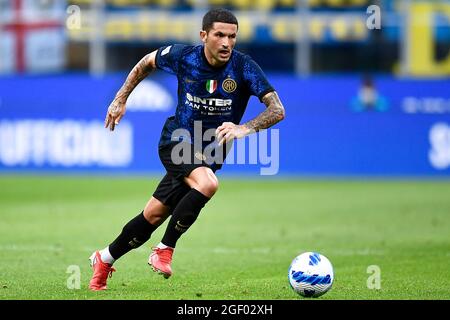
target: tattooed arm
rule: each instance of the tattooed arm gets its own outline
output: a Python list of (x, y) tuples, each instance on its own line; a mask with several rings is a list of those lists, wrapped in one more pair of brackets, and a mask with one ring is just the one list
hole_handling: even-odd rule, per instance
[(262, 99), (267, 108), (260, 114), (254, 119), (248, 122), (243, 125), (251, 131), (257, 132), (262, 129), (266, 129), (272, 126), (285, 118), (285, 111), (283, 106), (276, 91), (272, 91), (265, 95)]
[(242, 125), (237, 125), (230, 122), (225, 122), (217, 128), (216, 133), (219, 144), (233, 140), (235, 138), (241, 138), (254, 132), (258, 132), (259, 130), (266, 129), (274, 125), (285, 118), (285, 111), (277, 93), (273, 91), (268, 93), (262, 98), (262, 102), (266, 105), (267, 108), (255, 118)]
[(108, 108), (107, 114), (105, 120), (105, 128), (109, 128), (112, 132), (117, 124), (118, 124), (125, 113), (126, 109), (126, 102), (129, 96), (136, 86), (145, 78), (156, 68), (156, 64), (155, 60), (157, 51), (153, 51), (152, 53), (148, 54), (141, 59), (134, 67), (129, 74), (125, 82), (119, 90), (116, 95), (114, 99)]

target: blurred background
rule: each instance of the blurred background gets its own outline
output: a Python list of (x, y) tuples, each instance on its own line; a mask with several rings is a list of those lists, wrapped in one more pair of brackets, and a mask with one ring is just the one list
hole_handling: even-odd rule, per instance
[[(174, 113), (176, 105), (176, 77), (157, 71), (141, 83), (130, 97), (126, 116), (113, 134), (102, 127), (107, 107), (133, 66), (146, 54), (164, 45), (175, 43), (198, 44), (202, 15), (210, 8), (223, 7), (233, 10), (239, 21), (238, 50), (249, 54), (259, 63), (278, 92), (286, 108), (286, 119), (275, 127), (280, 133), (257, 138), (270, 140), (266, 158), (260, 153), (257, 162), (224, 166), (223, 174), (259, 174), (261, 167), (272, 167), (276, 173), (286, 176), (450, 176), (450, 1), (397, 0), (196, 0), (0, 0), (0, 172), (151, 173), (164, 173), (156, 152), (160, 131), (166, 118)], [(255, 98), (251, 98), (244, 121), (256, 116), (265, 107)]]
[[(326, 255), (335, 267), (336, 281), (326, 299), (449, 299), (450, 195), (450, 1), (399, 0), (0, 0), (0, 299), (174, 299), (180, 301), (204, 299), (298, 299), (287, 282), (286, 272), (292, 259), (301, 252), (314, 251)], [(86, 289), (91, 273), (87, 259), (94, 249), (104, 248), (120, 231), (123, 225), (141, 210), (165, 172), (156, 149), (164, 121), (176, 111), (177, 77), (157, 70), (138, 85), (128, 100), (126, 115), (113, 133), (104, 128), (105, 112), (133, 66), (147, 53), (173, 43), (198, 44), (202, 16), (213, 6), (232, 9), (240, 23), (236, 49), (249, 54), (261, 66), (286, 107), (286, 118), (271, 129), (235, 142), (244, 154), (231, 153), (219, 174), (220, 190), (201, 215), (195, 225), (177, 246), (174, 265), (177, 274), (169, 283), (150, 273), (146, 263), (150, 247), (158, 243), (166, 227), (158, 228), (148, 243), (115, 264), (119, 270), (108, 283), (109, 292), (100, 296)], [(256, 97), (251, 97), (243, 121), (251, 119), (266, 108)], [(373, 286), (372, 279), (380, 279), (382, 286)]]

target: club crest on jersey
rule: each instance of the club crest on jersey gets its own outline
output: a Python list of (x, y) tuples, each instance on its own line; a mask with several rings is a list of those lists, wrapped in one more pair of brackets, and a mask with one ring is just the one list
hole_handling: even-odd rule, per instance
[(208, 80), (206, 83), (206, 89), (209, 93), (213, 93), (217, 88), (217, 80)]
[(230, 93), (234, 92), (235, 91), (237, 87), (237, 84), (234, 79), (228, 78), (222, 82), (222, 88), (225, 92)]

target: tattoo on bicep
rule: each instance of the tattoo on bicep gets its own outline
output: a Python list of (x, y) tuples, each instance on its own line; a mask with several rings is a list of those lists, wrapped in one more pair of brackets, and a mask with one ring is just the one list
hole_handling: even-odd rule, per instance
[(251, 129), (258, 131), (262, 129), (266, 129), (272, 126), (280, 121), (284, 118), (284, 108), (279, 98), (278, 94), (275, 91), (270, 93), (263, 97), (262, 102), (268, 107), (263, 112), (254, 119), (250, 121), (245, 125)]

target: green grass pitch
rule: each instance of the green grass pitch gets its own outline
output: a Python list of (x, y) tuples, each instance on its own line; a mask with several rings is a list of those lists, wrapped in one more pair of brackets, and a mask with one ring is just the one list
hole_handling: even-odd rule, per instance
[[(109, 289), (104, 292), (90, 292), (87, 287), (91, 274), (87, 259), (93, 250), (103, 248), (116, 237), (125, 223), (141, 211), (159, 181), (151, 178), (75, 177), (63, 176), (18, 176), (0, 175), (0, 299), (162, 299), (249, 300), (270, 299), (291, 300), (303, 299), (293, 292), (287, 281), (287, 270), (292, 259), (303, 251), (317, 251), (328, 257), (334, 266), (335, 281), (331, 290), (320, 299), (450, 299), (450, 183), (446, 181), (405, 180), (401, 181), (325, 180), (279, 180), (269, 179), (239, 180), (224, 178), (214, 199), (205, 207), (196, 223), (179, 241), (173, 260), (174, 276), (167, 280), (154, 273), (147, 264), (150, 247), (160, 242), (166, 223), (157, 230), (146, 244), (126, 255), (115, 264), (117, 270), (109, 281)], [(372, 274), (370, 265), (380, 267), (380, 289), (370, 288)], [(76, 275), (79, 267), (81, 288), (76, 290)]]

